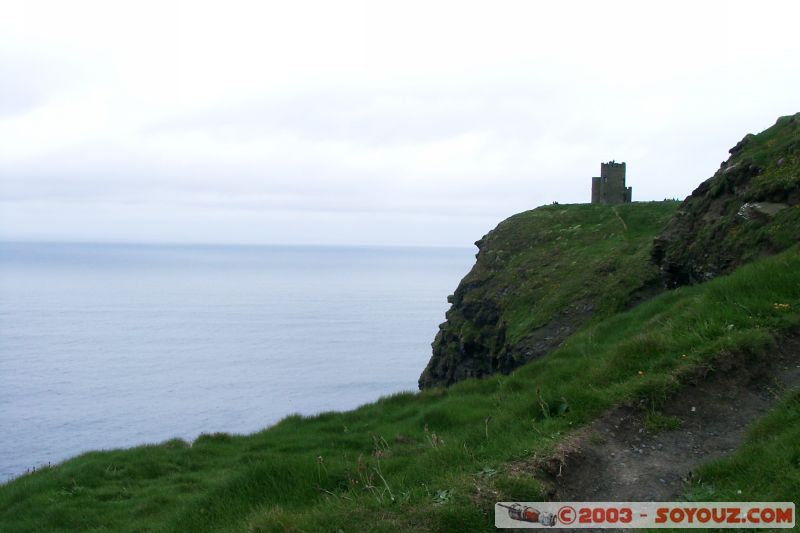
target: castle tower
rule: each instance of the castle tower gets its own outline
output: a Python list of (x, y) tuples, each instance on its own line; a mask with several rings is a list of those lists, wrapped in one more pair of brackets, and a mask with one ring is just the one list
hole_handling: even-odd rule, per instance
[(617, 163), (613, 160), (607, 163), (601, 163), (601, 177), (592, 177), (592, 192), (591, 203), (595, 204), (612, 205), (622, 203), (630, 203), (632, 200), (632, 187), (626, 187), (626, 162)]

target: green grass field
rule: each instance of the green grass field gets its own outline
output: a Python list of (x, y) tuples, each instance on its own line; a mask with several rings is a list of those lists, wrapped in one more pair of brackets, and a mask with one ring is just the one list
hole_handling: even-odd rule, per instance
[[(656, 405), (680, 384), (680, 377), (724, 351), (756, 356), (766, 354), (779, 333), (800, 326), (800, 255), (796, 246), (784, 253), (759, 260), (714, 281), (665, 293), (632, 309), (589, 324), (556, 351), (517, 370), (513, 375), (463, 381), (449, 388), (394, 395), (345, 413), (327, 413), (312, 417), (290, 416), (267, 430), (249, 436), (205, 435), (191, 444), (177, 440), (125, 450), (88, 453), (57, 466), (26, 475), (0, 487), (0, 531), (385, 531), (390, 530), (491, 531), (495, 500), (534, 500), (545, 497), (535, 471), (518, 468), (546, 455), (571, 432), (614, 405), (644, 398)], [(710, 499), (730, 499), (741, 483), (749, 482), (748, 499), (770, 499), (800, 493), (797, 422), (800, 413), (796, 394), (755, 426), (750, 439), (734, 457), (706, 466), (692, 495)], [(768, 466), (779, 466), (780, 484), (761, 473)], [(629, 231), (636, 231), (636, 221), (628, 220)]]

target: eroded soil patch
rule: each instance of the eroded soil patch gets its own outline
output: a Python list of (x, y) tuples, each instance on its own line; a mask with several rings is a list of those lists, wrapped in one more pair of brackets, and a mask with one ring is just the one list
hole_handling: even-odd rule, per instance
[(668, 421), (669, 428), (661, 430), (653, 428), (653, 416), (643, 407), (620, 407), (601, 417), (584, 429), (551, 479), (553, 500), (570, 501), (665, 501), (674, 499), (682, 493), (695, 468), (701, 464), (731, 453), (743, 439), (747, 427), (774, 405), (790, 389), (800, 386), (800, 334), (781, 340), (775, 352), (752, 362), (733, 356), (717, 361), (715, 369), (692, 380), (661, 407), (655, 419)]

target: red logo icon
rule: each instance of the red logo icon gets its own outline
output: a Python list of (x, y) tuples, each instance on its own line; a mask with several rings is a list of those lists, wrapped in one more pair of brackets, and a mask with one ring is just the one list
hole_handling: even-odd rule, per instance
[(575, 520), (576, 516), (576, 512), (574, 508), (570, 506), (564, 506), (559, 509), (557, 514), (559, 522), (566, 525), (572, 524)]

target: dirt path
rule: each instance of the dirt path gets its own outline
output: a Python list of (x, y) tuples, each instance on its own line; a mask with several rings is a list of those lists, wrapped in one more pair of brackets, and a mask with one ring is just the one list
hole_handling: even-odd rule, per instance
[(592, 423), (572, 445), (559, 474), (553, 477), (553, 500), (570, 501), (669, 501), (680, 495), (694, 467), (732, 452), (743, 439), (746, 427), (784, 396), (786, 390), (800, 385), (800, 336), (792, 336), (783, 340), (774, 354), (752, 363), (738, 356), (717, 364), (724, 366), (684, 387), (662, 407), (661, 413), (681, 421), (678, 429), (651, 433), (645, 427), (643, 409), (628, 407), (618, 408)]
[(612, 210), (617, 219), (620, 221), (626, 233), (628, 231), (628, 227), (627, 225), (620, 215), (618, 211), (616, 206), (611, 208), (613, 209)]

